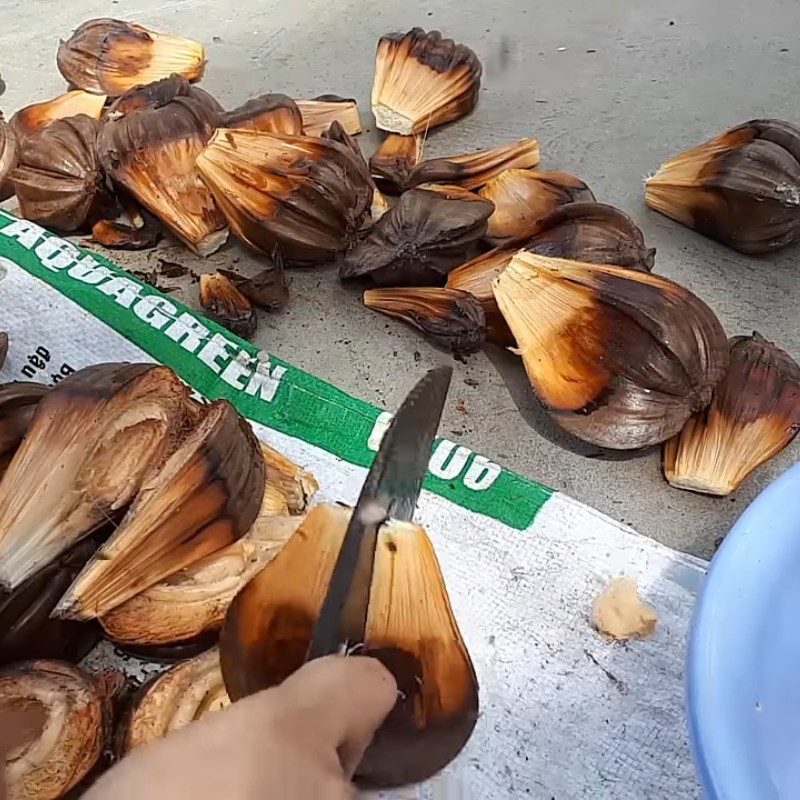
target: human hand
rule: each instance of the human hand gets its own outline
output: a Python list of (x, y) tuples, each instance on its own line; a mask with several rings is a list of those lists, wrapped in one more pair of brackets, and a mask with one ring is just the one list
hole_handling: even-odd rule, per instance
[(391, 674), (374, 658), (333, 656), (308, 663), (279, 686), (244, 699), (224, 710), (211, 714), (158, 742), (133, 751), (96, 782), (82, 800), (248, 800), (338, 800), (355, 796), (351, 778), (374, 734), (396, 702), (396, 684)]

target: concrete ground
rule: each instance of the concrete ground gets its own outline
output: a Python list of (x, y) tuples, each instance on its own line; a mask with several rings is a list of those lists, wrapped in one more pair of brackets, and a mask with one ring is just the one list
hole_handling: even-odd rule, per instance
[[(239, 0), (233, 4), (206, 0), (73, 0), (69, 3), (1, 0), (0, 70), (8, 88), (0, 103), (7, 117), (21, 105), (50, 97), (64, 89), (55, 65), (56, 43), (86, 18), (114, 15), (196, 39), (207, 45), (208, 66), (203, 85), (229, 108), (260, 92), (277, 91), (301, 98), (331, 92), (358, 98), (366, 131), (359, 141), (368, 155), (377, 144), (368, 105), (376, 40), (384, 32), (418, 26), (437, 28), (475, 48), (486, 68), (479, 106), (469, 118), (431, 135), (426, 148), (430, 156), (454, 154), (534, 135), (541, 142), (543, 169), (562, 169), (578, 175), (592, 187), (598, 199), (627, 210), (644, 230), (648, 244), (659, 248), (655, 270), (687, 286), (712, 305), (730, 335), (758, 331), (800, 358), (798, 247), (760, 260), (735, 254), (647, 210), (642, 203), (642, 179), (668, 157), (744, 120), (767, 115), (800, 122), (797, 82), (800, 52), (796, 37), (800, 8), (794, 0), (672, 0), (669, 4), (616, 0), (493, 0), (484, 3), (447, 0), (297, 0)], [(731, 498), (713, 499), (670, 489), (661, 477), (658, 451), (619, 458), (570, 442), (552, 425), (532, 397), (518, 359), (495, 348), (458, 364), (442, 432), (512, 469), (572, 495), (672, 547), (709, 558), (718, 540), (753, 497), (798, 456), (797, 444), (768, 464)], [(333, 268), (291, 272), (292, 305), (284, 312), (259, 319), (258, 345), (366, 400), (393, 410), (412, 383), (428, 366), (453, 361), (409, 329), (362, 308), (359, 289), (340, 286)], [(226, 266), (254, 272), (258, 260), (234, 244), (202, 263), (172, 241), (149, 253), (112, 256), (123, 266), (145, 270), (164, 257), (200, 270)], [(196, 289), (191, 285), (182, 297), (196, 306)]]

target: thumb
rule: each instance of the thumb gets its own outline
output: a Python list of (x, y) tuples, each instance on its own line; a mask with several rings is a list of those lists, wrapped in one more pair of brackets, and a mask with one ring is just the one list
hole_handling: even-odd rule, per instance
[(337, 751), (346, 777), (350, 778), (378, 728), (395, 705), (397, 698), (397, 685), (391, 673), (377, 659), (361, 656), (330, 656), (309, 662), (285, 681), (278, 689), (282, 696), (281, 701), (298, 712), (309, 714), (315, 728), (324, 741)]

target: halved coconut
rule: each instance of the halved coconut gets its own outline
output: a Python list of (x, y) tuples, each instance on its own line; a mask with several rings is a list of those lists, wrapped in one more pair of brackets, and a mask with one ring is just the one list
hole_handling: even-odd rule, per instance
[[(472, 664), (454, 618), (434, 550), (423, 529), (410, 523), (390, 521), (379, 530), (363, 652), (380, 659), (393, 673), (400, 689), (398, 704), (378, 731), (356, 772), (355, 779), (362, 786), (385, 788), (423, 781), (455, 758), (470, 736), (478, 716), (478, 688)], [(232, 700), (281, 683), (305, 662), (314, 623), (323, 601), (351, 513), (345, 507), (320, 505), (312, 510), (278, 556), (247, 584), (231, 605), (220, 640), (222, 672)]]
[(100, 759), (110, 734), (111, 720), (103, 688), (76, 667), (64, 662), (42, 660), (21, 662), (0, 670), (0, 706), (10, 711), (23, 712), (33, 722), (22, 742), (5, 755), (5, 781), (8, 800), (56, 800), (63, 797), (91, 772)]
[(133, 699), (131, 706), (117, 733), (115, 750), (119, 758), (134, 749), (156, 741), (212, 713), (226, 708), (230, 703), (223, 681), (219, 663), (219, 651), (214, 648), (197, 657), (181, 662), (142, 686)]
[(84, 620), (104, 615), (131, 598), (173, 574), (223, 549), (243, 536), (257, 516), (264, 490), (265, 466), (250, 426), (227, 401), (217, 401), (199, 409), (200, 418), (174, 452), (161, 464), (149, 471), (129, 511), (108, 541), (101, 547), (64, 596), (54, 613), (65, 618)]

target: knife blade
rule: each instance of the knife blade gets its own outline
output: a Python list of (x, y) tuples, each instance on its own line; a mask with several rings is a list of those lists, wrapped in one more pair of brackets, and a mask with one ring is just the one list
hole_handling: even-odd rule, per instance
[(346, 531), (319, 615), (314, 626), (306, 661), (332, 654), (364, 642), (374, 560), (379, 528), (390, 517), (408, 521), (412, 519), (430, 458), (432, 445), (440, 422), (452, 374), (452, 367), (440, 367), (431, 370), (417, 383), (402, 403), (386, 432), (366, 478)]

